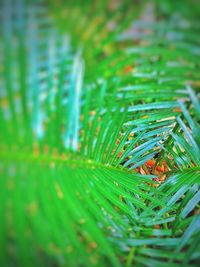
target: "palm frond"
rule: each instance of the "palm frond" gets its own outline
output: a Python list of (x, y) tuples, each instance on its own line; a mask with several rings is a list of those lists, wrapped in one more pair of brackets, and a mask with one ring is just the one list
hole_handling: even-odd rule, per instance
[[(185, 1), (176, 13), (170, 11), (177, 7), (174, 1), (168, 0), (165, 4), (154, 1), (149, 4), (145, 1), (135, 1), (135, 6), (129, 1), (99, 1), (95, 2), (89, 1), (66, 1), (57, 2), (29, 1), (25, 3), (19, 0), (15, 1), (2, 1), (1, 59), (0, 80), (1, 84), (0, 97), (0, 193), (1, 197), (0, 212), (4, 216), (0, 223), (0, 259), (3, 266), (67, 266), (179, 266), (197, 266), (200, 257), (199, 248), (200, 223), (199, 210), (200, 133), (199, 118), (200, 105), (199, 100), (199, 26), (195, 1)], [(148, 167), (148, 161), (154, 161), (154, 166)], [(162, 171), (156, 170), (159, 165)]]

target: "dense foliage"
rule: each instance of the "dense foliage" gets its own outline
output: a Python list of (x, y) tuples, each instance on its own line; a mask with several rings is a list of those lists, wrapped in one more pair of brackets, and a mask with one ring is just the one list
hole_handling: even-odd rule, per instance
[(3, 0), (1, 5), (0, 78), (0, 256), (1, 266), (96, 266), (197, 266), (200, 261), (200, 216), (199, 212), (200, 190), (200, 71), (200, 7), (196, 0), (186, 1), (150, 1), (134, 0), (105, 1), (77, 0), (43, 1)]

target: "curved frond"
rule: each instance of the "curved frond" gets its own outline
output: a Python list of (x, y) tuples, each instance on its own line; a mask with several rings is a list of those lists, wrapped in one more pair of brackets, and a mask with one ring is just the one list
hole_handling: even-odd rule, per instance
[(200, 148), (199, 55), (199, 9), (195, 0), (184, 1), (176, 11), (177, 4), (170, 0), (164, 2), (130, 1), (20, 1), (4, 0), (1, 4), (1, 19), (2, 25), (0, 47), (0, 86), (0, 212), (3, 216), (0, 222), (0, 262), (6, 266), (82, 266), (197, 266), (200, 258), (199, 246), (200, 226), (199, 208), (200, 196)]

